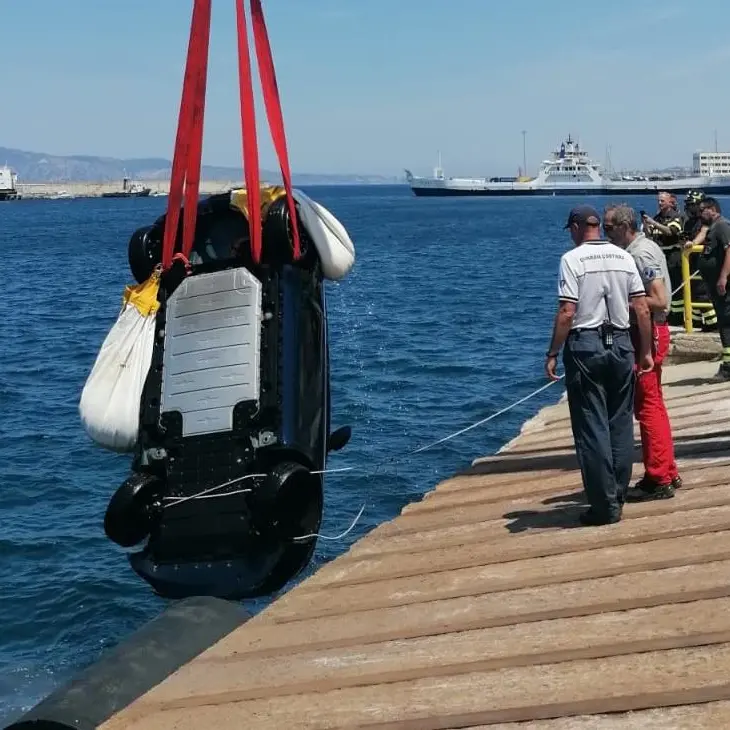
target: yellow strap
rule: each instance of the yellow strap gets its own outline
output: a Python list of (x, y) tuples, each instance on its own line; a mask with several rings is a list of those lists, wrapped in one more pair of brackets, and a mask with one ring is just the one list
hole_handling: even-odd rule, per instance
[[(272, 203), (286, 195), (285, 188), (281, 186), (265, 185), (261, 185), (261, 206), (262, 220), (266, 215)], [(244, 188), (231, 191), (230, 197), (231, 207), (239, 209), (248, 220), (248, 197), (247, 190)]]
[(155, 271), (144, 283), (133, 286), (126, 286), (123, 298), (123, 305), (131, 304), (136, 307), (142, 316), (146, 317), (156, 313), (159, 308), (159, 303), (157, 298), (159, 287), (159, 272)]

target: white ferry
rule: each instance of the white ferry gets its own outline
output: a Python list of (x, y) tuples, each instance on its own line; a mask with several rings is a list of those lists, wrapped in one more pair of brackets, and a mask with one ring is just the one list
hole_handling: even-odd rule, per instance
[(21, 196), (17, 189), (17, 175), (6, 165), (1, 167), (0, 168), (0, 201), (21, 199)]
[(416, 196), (505, 196), (528, 195), (624, 195), (653, 194), (665, 190), (680, 194), (693, 189), (716, 195), (730, 193), (730, 176), (708, 175), (697, 175), (685, 177), (659, 176), (633, 177), (609, 177), (603, 171), (570, 136), (553, 152), (551, 158), (542, 162), (537, 176), (533, 178), (525, 177), (459, 178), (445, 177), (440, 164), (435, 168), (433, 177), (416, 177), (407, 169), (405, 178)]

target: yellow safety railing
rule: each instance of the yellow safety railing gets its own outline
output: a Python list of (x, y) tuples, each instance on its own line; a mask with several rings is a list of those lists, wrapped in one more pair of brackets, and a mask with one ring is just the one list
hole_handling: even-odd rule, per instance
[(682, 255), (681, 266), (683, 286), (684, 322), (685, 332), (693, 332), (692, 310), (711, 309), (714, 305), (710, 302), (692, 302), (691, 281), (701, 279), (700, 274), (696, 271), (691, 273), (690, 260), (690, 255), (694, 253), (699, 253), (703, 251), (704, 245), (696, 245), (682, 249)]

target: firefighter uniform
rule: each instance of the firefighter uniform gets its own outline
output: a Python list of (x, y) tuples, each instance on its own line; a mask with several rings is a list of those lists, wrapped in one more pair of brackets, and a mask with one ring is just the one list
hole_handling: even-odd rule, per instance
[(666, 258), (672, 287), (668, 293), (671, 298), (668, 324), (673, 325), (682, 325), (684, 321), (684, 301), (681, 287), (682, 283), (682, 235), (684, 228), (684, 222), (681, 214), (675, 207), (665, 211), (659, 210), (653, 218), (656, 222), (669, 228), (670, 232), (666, 234), (658, 230), (652, 225), (645, 226), (644, 234), (657, 243), (662, 250)]
[[(691, 281), (692, 319), (694, 327), (706, 331), (717, 331), (717, 316), (712, 302), (712, 298), (705, 282), (700, 275), (696, 275)], [(704, 193), (700, 191), (689, 191), (685, 199), (683, 241), (689, 243), (695, 239), (704, 225), (699, 216), (699, 205), (705, 197)], [(694, 253), (689, 256), (690, 270), (692, 274), (697, 270), (699, 255)], [(682, 290), (677, 294), (683, 294)]]
[(711, 294), (714, 307), (717, 314), (720, 337), (723, 350), (722, 361), (718, 375), (726, 379), (730, 379), (730, 291), (720, 295), (717, 285), (730, 244), (730, 222), (720, 214), (719, 204), (710, 198), (703, 202), (703, 221), (705, 216), (704, 206), (714, 206), (716, 212), (712, 220), (708, 219), (709, 227), (705, 240), (705, 247), (699, 258), (699, 268), (708, 290)]

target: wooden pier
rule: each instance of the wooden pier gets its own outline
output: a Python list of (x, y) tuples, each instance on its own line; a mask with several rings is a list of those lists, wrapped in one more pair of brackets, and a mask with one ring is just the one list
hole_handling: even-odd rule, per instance
[[(580, 528), (577, 517), (584, 507), (565, 402), (543, 410), (500, 455), (479, 460), (355, 544), (351, 549), (101, 725), (106, 730), (195, 730), (367, 728), (371, 730), (518, 729), (730, 728), (730, 383), (712, 381), (718, 363), (694, 363), (667, 368), (665, 394), (672, 418), (678, 461), (685, 485), (673, 499), (626, 506), (619, 525)], [(642, 475), (637, 449), (634, 479)]]

